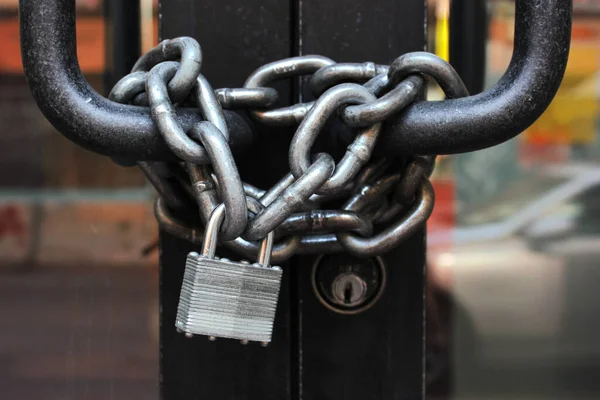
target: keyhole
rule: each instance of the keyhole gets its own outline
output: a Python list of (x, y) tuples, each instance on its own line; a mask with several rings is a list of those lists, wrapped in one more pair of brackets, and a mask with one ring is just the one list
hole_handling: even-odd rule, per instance
[(367, 309), (378, 300), (382, 293), (385, 285), (385, 266), (380, 258), (366, 259), (360, 259), (344, 254), (338, 255), (326, 255), (318, 258), (313, 268), (311, 281), (312, 287), (317, 298), (325, 307), (334, 312), (348, 315), (357, 314)]
[(363, 279), (353, 273), (342, 273), (336, 277), (332, 285), (332, 292), (336, 303), (348, 307), (352, 307), (363, 302), (365, 299), (367, 286)]
[(347, 282), (345, 287), (344, 290), (344, 303), (348, 304), (352, 304), (353, 303), (352, 298), (353, 290), (353, 286), (351, 282)]

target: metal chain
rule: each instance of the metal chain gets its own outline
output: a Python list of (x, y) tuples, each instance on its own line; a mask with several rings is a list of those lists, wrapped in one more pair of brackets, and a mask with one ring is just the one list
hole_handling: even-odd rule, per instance
[[(429, 179), (435, 163), (435, 155), (416, 155), (394, 160), (383, 158), (371, 159), (382, 124), (419, 98), (428, 77), (438, 83), (448, 97), (453, 98), (469, 95), (455, 69), (433, 54), (422, 52), (408, 53), (395, 60), (390, 67), (373, 63), (337, 63), (326, 57), (310, 55), (281, 60), (264, 65), (251, 74), (242, 88), (213, 89), (201, 73), (202, 55), (200, 47), (194, 39), (184, 37), (165, 41), (140, 58), (131, 73), (116, 84), (109, 97), (114, 101), (150, 107), (153, 120), (166, 143), (181, 160), (178, 164), (138, 163), (160, 196), (155, 205), (155, 213), (162, 229), (193, 242), (202, 243), (203, 229), (177, 219), (171, 211), (189, 208), (190, 203), (196, 203), (201, 220), (206, 224), (214, 208), (224, 203), (225, 217), (219, 235), (221, 243), (245, 257), (255, 257), (259, 250), (259, 241), (273, 230), (278, 241), (273, 247), (272, 260), (278, 263), (297, 254), (329, 253), (345, 251), (362, 258), (385, 253), (423, 226), (433, 209), (434, 195)], [(277, 127), (298, 126), (289, 148), (290, 172), (268, 190), (262, 190), (242, 181), (228, 143), (229, 133), (222, 109), (246, 110), (254, 122)], [(314, 155), (311, 150), (318, 135), (326, 134), (326, 124), (335, 114), (348, 131), (348, 146), (342, 159), (336, 163), (331, 155), (324, 153)], [(308, 86), (318, 99), (314, 101), (276, 108), (279, 96), (276, 89), (267, 86), (273, 81), (298, 77), (310, 74)], [(205, 121), (185, 130), (175, 118), (181, 105), (195, 104)], [(334, 202), (343, 206), (339, 209), (322, 208)]]

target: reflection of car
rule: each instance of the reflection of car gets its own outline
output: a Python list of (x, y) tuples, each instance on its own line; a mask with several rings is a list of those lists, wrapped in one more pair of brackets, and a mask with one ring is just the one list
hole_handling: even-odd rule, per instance
[[(432, 232), (428, 235), (429, 273), (433, 286), (453, 295), (452, 302), (458, 307), (454, 312), (465, 313), (461, 321), (468, 321), (469, 342), (477, 341), (477, 362), (500, 364), (504, 361), (544, 365), (550, 359), (563, 365), (583, 365), (600, 360), (600, 342), (597, 331), (600, 326), (600, 168), (545, 170), (541, 176), (529, 177), (515, 182), (490, 204), (481, 208), (463, 212), (457, 228), (449, 232)], [(456, 326), (459, 331), (466, 327)]]

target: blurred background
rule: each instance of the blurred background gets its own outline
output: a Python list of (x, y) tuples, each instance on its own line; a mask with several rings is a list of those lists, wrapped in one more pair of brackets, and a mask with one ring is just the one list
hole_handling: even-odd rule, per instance
[[(600, 399), (600, 346), (600, 294), (597, 289), (600, 279), (600, 159), (598, 113), (599, 102), (600, 0), (575, 0), (571, 50), (566, 75), (556, 98), (538, 122), (517, 138), (491, 149), (443, 159), (435, 170), (436, 205), (428, 234), (429, 299), (428, 354), (431, 396), (438, 394), (458, 399)], [(512, 53), (514, 18), (514, 1), (488, 1), (484, 88), (492, 87), (506, 69)], [(444, 33), (449, 7), (446, 0), (432, 4), (436, 28), (430, 28), (431, 45), (439, 55), (446, 57), (447, 49)], [(434, 88), (429, 96), (437, 96)]]
[[(18, 0), (0, 0), (0, 124), (3, 128), (0, 137), (0, 324), (0, 398), (4, 400), (29, 399), (158, 399), (158, 272), (156, 251), (144, 256), (144, 251), (156, 241), (158, 234), (152, 208), (153, 192), (138, 169), (119, 167), (108, 158), (86, 151), (70, 142), (56, 132), (39, 111), (30, 93), (22, 71), (19, 43)], [(77, 1), (77, 39), (80, 64), (87, 79), (98, 92), (106, 94), (104, 80), (113, 80), (109, 52), (105, 52), (105, 45), (111, 40), (110, 25), (104, 19), (106, 3), (96, 0)], [(142, 43), (146, 51), (158, 42), (153, 13), (157, 2), (142, 0), (144, 24)]]
[[(440, 159), (434, 177), (437, 201), (428, 229), (428, 330), (427, 343), (428, 397), (432, 399), (600, 399), (600, 293), (600, 150), (598, 121), (600, 42), (600, 0), (575, 1), (572, 47), (566, 77), (554, 102), (538, 122), (518, 138), (486, 151)], [(152, 210), (153, 192), (138, 169), (117, 167), (110, 159), (79, 148), (55, 132), (36, 107), (22, 73), (16, 0), (0, 0), (0, 127), (0, 287), (0, 395), (2, 399), (126, 399), (135, 398), (158, 399), (158, 274), (156, 250), (157, 229)], [(106, 4), (98, 0), (78, 0), (78, 53), (82, 69), (96, 90), (106, 94), (104, 81), (114, 79), (105, 45), (112, 39), (104, 14)], [(483, 9), (485, 23), (480, 33), (486, 49), (475, 67), (482, 68), (485, 88), (494, 84), (505, 70), (512, 54), (514, 2), (488, 0)], [(430, 1), (429, 48), (448, 60), (450, 56), (448, 24), (452, 7), (448, 0)], [(142, 0), (142, 51), (146, 51), (157, 42), (156, 1)], [(430, 87), (429, 98), (443, 98), (438, 87)]]

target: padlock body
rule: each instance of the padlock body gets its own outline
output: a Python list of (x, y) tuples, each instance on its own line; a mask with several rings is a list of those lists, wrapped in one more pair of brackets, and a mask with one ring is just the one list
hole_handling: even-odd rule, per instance
[(190, 253), (187, 258), (176, 319), (176, 328), (188, 334), (264, 342), (270, 343), (283, 270), (277, 267), (267, 267), (204, 257), (196, 253)]

